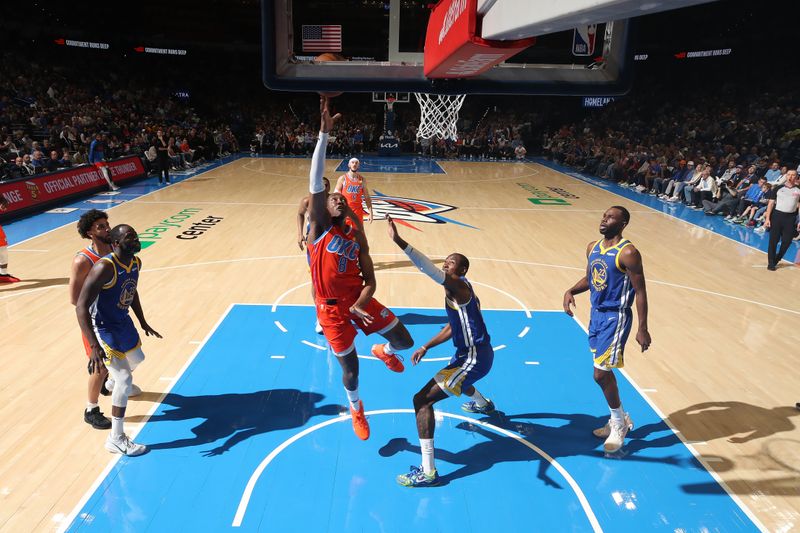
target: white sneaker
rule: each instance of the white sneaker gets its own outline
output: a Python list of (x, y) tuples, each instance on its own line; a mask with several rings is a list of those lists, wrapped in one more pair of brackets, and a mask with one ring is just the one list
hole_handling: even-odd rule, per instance
[(137, 444), (131, 441), (127, 435), (123, 434), (121, 437), (115, 438), (111, 435), (108, 436), (104, 446), (106, 450), (112, 453), (124, 455), (131, 457), (141, 455), (147, 451), (147, 447), (141, 444)]
[[(610, 428), (611, 420), (609, 419), (603, 427), (593, 430), (593, 435), (599, 438), (607, 438), (610, 434)], [(628, 413), (624, 413), (624, 424), (628, 426), (630, 431), (634, 425)]]
[[(141, 388), (135, 384), (131, 384), (131, 389), (127, 397), (135, 397), (143, 393), (142, 392)], [(109, 378), (104, 385), (109, 392), (113, 392), (114, 384), (114, 380)]]
[(609, 434), (604, 443), (604, 450), (608, 453), (613, 453), (619, 450), (623, 446), (626, 435), (631, 428), (631, 425), (626, 424), (625, 421), (621, 422), (609, 421)]
[(317, 320), (315, 324), (315, 331), (317, 334), (321, 334), (323, 333), (323, 329), (318, 320)]

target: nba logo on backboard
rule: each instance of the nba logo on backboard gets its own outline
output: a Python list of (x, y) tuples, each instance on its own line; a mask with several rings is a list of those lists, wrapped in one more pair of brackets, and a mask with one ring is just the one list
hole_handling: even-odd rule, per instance
[(578, 56), (590, 56), (594, 54), (596, 33), (597, 25), (595, 24), (579, 27), (574, 30), (574, 34), (572, 50), (573, 55)]

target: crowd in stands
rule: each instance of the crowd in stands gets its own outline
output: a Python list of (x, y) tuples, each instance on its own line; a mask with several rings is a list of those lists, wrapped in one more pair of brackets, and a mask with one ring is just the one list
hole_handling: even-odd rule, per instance
[(709, 216), (722, 215), (729, 221), (753, 227), (762, 232), (768, 192), (785, 181), (787, 172), (796, 167), (800, 158), (800, 132), (797, 128), (800, 112), (795, 94), (788, 90), (780, 95), (768, 94), (746, 98), (723, 91), (700, 93), (690, 104), (677, 98), (673, 102), (655, 99), (647, 96), (622, 98), (608, 107), (579, 121), (564, 125), (544, 138), (543, 149), (546, 156), (559, 163), (630, 188), (644, 195), (650, 194), (665, 202), (682, 203)]
[[(430, 138), (418, 138), (419, 108), (414, 103), (406, 104), (411, 108), (401, 110), (395, 105), (395, 131), (384, 128), (384, 110), (381, 104), (373, 103), (370, 112), (364, 111), (364, 99), (369, 97), (362, 94), (341, 96), (334, 101), (337, 111), (342, 111), (343, 117), (331, 134), (328, 151), (331, 155), (342, 156), (377, 151), (379, 143), (388, 138), (395, 139), (403, 153), (427, 155), (439, 158), (501, 160), (524, 159), (527, 153), (523, 137), (531, 134), (531, 122), (529, 116), (516, 113), (484, 112), (481, 120), (470, 119), (484, 111), (475, 106), (475, 113), (464, 113), (466, 118), (458, 123), (460, 129), (457, 140)], [(291, 100), (277, 98), (263, 104), (255, 119), (255, 130), (250, 142), (250, 151), (255, 154), (293, 155), (306, 156), (312, 154), (318, 129), (314, 115), (318, 113), (316, 100), (305, 95)]]
[[(169, 137), (171, 164), (175, 170), (239, 150), (238, 143), (229, 126), (224, 121), (211, 121), (198, 115), (193, 108), (166, 93), (157, 92), (145, 81), (110, 71), (104, 76), (86, 76), (76, 69), (65, 67), (47, 67), (7, 52), (0, 56), (0, 180), (8, 180), (91, 162), (101, 151), (106, 160), (128, 155), (137, 155), (143, 158), (149, 170), (154, 165), (154, 133), (162, 127)], [(92, 153), (93, 142), (97, 151)]]

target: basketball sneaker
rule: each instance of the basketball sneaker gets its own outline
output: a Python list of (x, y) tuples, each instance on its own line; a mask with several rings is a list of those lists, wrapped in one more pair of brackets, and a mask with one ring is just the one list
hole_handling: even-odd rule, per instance
[(471, 401), (463, 403), (461, 407), (462, 410), (469, 413), (482, 414), (492, 414), (495, 410), (495, 406), (491, 400), (487, 398), (487, 404), (481, 407), (478, 407), (476, 401)]
[[(611, 430), (611, 419), (609, 419), (606, 424), (606, 425), (600, 428), (593, 430), (593, 435), (599, 438), (605, 439), (609, 437)], [(627, 411), (624, 416), (624, 424), (628, 426), (630, 431), (634, 425)]]
[(608, 453), (613, 453), (619, 450), (623, 446), (625, 438), (631, 426), (625, 424), (625, 422), (620, 422), (610, 421), (610, 432), (604, 443), (604, 450)]
[(21, 281), (20, 279), (10, 274), (0, 274), (0, 283), (13, 283)]
[(421, 466), (411, 466), (409, 473), (398, 475), (396, 479), (397, 483), (403, 486), (415, 488), (422, 487), (430, 487), (438, 485), (440, 481), (438, 473), (434, 468), (432, 474), (426, 474)]
[(358, 403), (359, 407), (358, 410), (354, 409), (351, 402), (350, 409), (353, 427), (356, 436), (362, 440), (367, 440), (370, 435), (370, 430), (368, 422), (364, 414), (363, 402), (360, 399)]
[(145, 445), (137, 444), (130, 440), (128, 436), (123, 434), (119, 437), (115, 438), (111, 435), (108, 436), (104, 446), (106, 450), (112, 453), (124, 455), (131, 457), (141, 455), (147, 451), (147, 447)]
[[(128, 395), (129, 398), (139, 396), (142, 392), (141, 388), (135, 384), (131, 384), (131, 389)], [(114, 380), (109, 378), (105, 383), (105, 387), (109, 392), (113, 392), (115, 384)]]
[(317, 334), (321, 334), (323, 333), (323, 329), (321, 325), (318, 320), (317, 320), (315, 324), (315, 331)]
[(386, 354), (384, 348), (385, 344), (376, 344), (372, 346), (371, 352), (374, 356), (383, 361), (390, 370), (400, 373), (404, 371), (404, 366), (398, 354)]
[(104, 416), (99, 407), (95, 407), (89, 410), (84, 409), (84, 419), (86, 423), (91, 425), (95, 429), (111, 429), (111, 420)]

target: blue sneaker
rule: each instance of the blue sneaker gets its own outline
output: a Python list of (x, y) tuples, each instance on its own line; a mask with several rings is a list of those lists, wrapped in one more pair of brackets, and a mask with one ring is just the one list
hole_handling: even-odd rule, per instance
[(439, 484), (439, 477), (438, 472), (434, 469), (433, 473), (429, 475), (424, 473), (422, 466), (411, 466), (409, 474), (402, 474), (397, 476), (396, 480), (398, 484), (408, 487), (431, 487)]
[(487, 404), (482, 407), (478, 407), (475, 401), (471, 401), (463, 403), (461, 407), (463, 411), (470, 413), (481, 414), (492, 414), (495, 410), (495, 406), (491, 400), (487, 399)]

